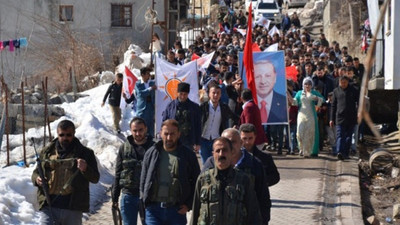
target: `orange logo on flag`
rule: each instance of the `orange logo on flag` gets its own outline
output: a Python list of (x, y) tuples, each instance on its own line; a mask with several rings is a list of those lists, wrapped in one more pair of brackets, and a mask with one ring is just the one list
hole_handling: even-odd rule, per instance
[(165, 85), (165, 90), (168, 96), (169, 97), (173, 100), (175, 100), (177, 97), (178, 88), (178, 84), (182, 82), (182, 81), (176, 78), (172, 78), (167, 81)]

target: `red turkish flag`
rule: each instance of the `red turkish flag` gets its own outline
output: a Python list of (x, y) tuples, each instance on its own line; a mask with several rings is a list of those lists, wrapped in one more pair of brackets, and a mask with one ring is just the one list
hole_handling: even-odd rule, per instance
[(258, 45), (257, 43), (253, 43), (252, 47), (252, 51), (255, 52), (261, 52), (261, 50)]
[(291, 79), (292, 80), (295, 82), (297, 82), (297, 78), (298, 70), (297, 72), (296, 66), (290, 66), (286, 67), (286, 79), (289, 80)]
[(123, 83), (125, 93), (128, 94), (129, 91), (129, 96), (132, 95), (133, 91), (135, 87), (135, 83), (136, 83), (138, 79), (137, 78), (127, 66), (125, 66), (125, 72), (124, 81), (124, 85)]
[(243, 64), (246, 70), (246, 77), (248, 85), (248, 87), (252, 92), (253, 97), (253, 101), (258, 105), (256, 88), (255, 83), (254, 74), (253, 53), (252, 32), (252, 3), (250, 3), (249, 10), (249, 14), (248, 19), (246, 40), (244, 49)]
[(195, 60), (200, 58), (200, 56), (194, 53), (193, 52), (191, 59), (191, 61)]

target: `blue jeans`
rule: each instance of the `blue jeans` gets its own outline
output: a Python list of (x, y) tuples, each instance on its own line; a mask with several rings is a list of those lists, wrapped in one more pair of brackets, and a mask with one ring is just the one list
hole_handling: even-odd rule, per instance
[(179, 208), (180, 207), (176, 206), (165, 208), (161, 208), (160, 204), (155, 203), (147, 206), (146, 205), (145, 213), (146, 221), (146, 225), (186, 225), (187, 221), (186, 218), (186, 214), (183, 215), (178, 213)]
[(136, 225), (137, 223), (137, 219), (139, 208), (139, 197), (128, 194), (123, 193), (121, 196), (120, 202), (121, 214), (123, 222), (124, 225)]
[(212, 154), (212, 148), (213, 140), (209, 140), (202, 138), (201, 139), (201, 144), (200, 153), (202, 160), (203, 164)]
[[(73, 210), (63, 209), (52, 207), (50, 212), (50, 207), (46, 206), (41, 210), (47, 217), (43, 222), (42, 224), (49, 225), (57, 224), (58, 225), (81, 225), (82, 223), (82, 212), (80, 211)], [(52, 220), (53, 218), (54, 222), (50, 220)]]
[(348, 157), (351, 145), (352, 135), (354, 130), (354, 126), (347, 126), (337, 125), (336, 128), (336, 135), (337, 133), (336, 142), (336, 154), (339, 153), (341, 153), (344, 157)]

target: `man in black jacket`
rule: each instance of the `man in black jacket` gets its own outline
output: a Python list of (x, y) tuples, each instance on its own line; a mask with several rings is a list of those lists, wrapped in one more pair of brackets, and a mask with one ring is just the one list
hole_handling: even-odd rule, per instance
[(197, 153), (200, 148), (201, 127), (200, 114), (200, 109), (198, 104), (192, 101), (188, 98), (190, 90), (190, 84), (184, 82), (178, 83), (178, 94), (177, 98), (169, 103), (165, 109), (162, 114), (162, 120), (173, 119), (177, 120), (180, 126), (180, 132), (181, 134), (180, 141), (191, 149), (194, 149)]
[(271, 155), (265, 152), (260, 151), (255, 144), (256, 136), (256, 129), (254, 125), (249, 123), (246, 123), (241, 125), (239, 130), (240, 132), (241, 139), (243, 144), (242, 145), (246, 150), (261, 161), (264, 169), (266, 179), (268, 186), (272, 186), (276, 184), (280, 181), (280, 175)]
[(240, 117), (234, 113), (230, 110), (229, 106), (225, 104), (220, 101), (221, 95), (221, 89), (219, 85), (214, 82), (210, 82), (208, 92), (209, 98), (210, 100), (201, 104), (200, 106), (201, 112), (201, 123), (202, 127), (201, 140), (201, 144), (200, 153), (203, 164), (212, 154), (212, 146), (213, 140), (219, 137), (223, 130), (228, 129), (229, 122), (229, 118), (233, 120), (236, 125)]
[(128, 136), (126, 142), (120, 146), (116, 161), (115, 178), (114, 184), (112, 190), (112, 197), (113, 207), (118, 208), (118, 200), (122, 190), (122, 194), (120, 202), (122, 219), (125, 224), (137, 224), (137, 217), (139, 209), (139, 188), (142, 164), (145, 152), (155, 143), (147, 133), (147, 127), (144, 120), (139, 117), (134, 117), (130, 123), (130, 130), (132, 135)]
[(103, 107), (108, 97), (108, 103), (109, 103), (112, 114), (113, 120), (113, 124), (115, 129), (119, 134), (121, 131), (119, 125), (119, 123), (121, 119), (121, 114), (120, 103), (122, 92), (122, 88), (123, 74), (119, 73), (117, 73), (115, 79), (112, 83), (107, 90), (107, 91), (104, 96), (103, 101), (101, 105)]
[[(70, 120), (62, 120), (57, 127), (57, 133), (58, 137), (54, 140), (40, 152), (40, 156), (41, 164), (33, 171), (31, 179), (33, 184), (38, 187), (38, 202), (40, 211), (48, 216), (42, 224), (50, 225), (57, 224), (78, 225), (82, 224), (82, 212), (89, 212), (90, 195), (89, 190), (89, 182), (98, 183), (100, 176), (97, 166), (96, 158), (93, 151), (82, 145), (80, 141), (75, 136), (75, 126)], [(46, 199), (43, 180), (39, 174), (39, 166), (42, 167), (43, 174), (49, 187), (47, 191), (50, 199)]]
[(351, 140), (354, 128), (357, 121), (357, 104), (359, 100), (359, 94), (353, 85), (349, 85), (349, 79), (346, 75), (339, 78), (339, 87), (335, 88), (333, 92), (333, 99), (331, 107), (331, 113), (330, 126), (332, 127), (336, 124), (336, 151), (338, 159), (342, 160), (349, 157), (349, 152), (351, 144)]
[(160, 132), (162, 140), (158, 142), (145, 153), (142, 169), (140, 184), (140, 190), (141, 198), (145, 205), (146, 221), (147, 225), (169, 224), (186, 225), (186, 213), (191, 209), (195, 190), (196, 180), (200, 172), (198, 161), (194, 152), (178, 141), (180, 136), (179, 125), (176, 120), (170, 119), (162, 123)]

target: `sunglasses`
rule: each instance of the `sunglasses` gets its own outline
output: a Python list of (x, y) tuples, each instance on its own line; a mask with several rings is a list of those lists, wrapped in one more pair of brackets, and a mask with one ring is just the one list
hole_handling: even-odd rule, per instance
[(68, 137), (72, 137), (74, 135), (71, 133), (61, 133), (57, 135), (60, 137), (64, 137), (64, 136)]

